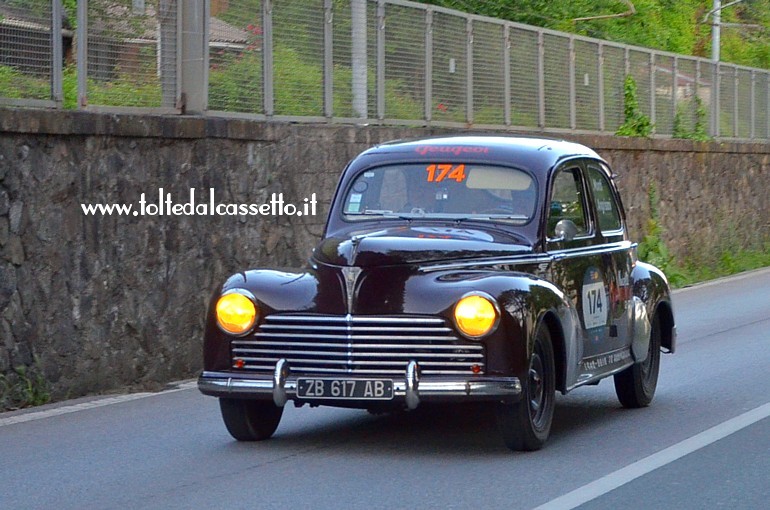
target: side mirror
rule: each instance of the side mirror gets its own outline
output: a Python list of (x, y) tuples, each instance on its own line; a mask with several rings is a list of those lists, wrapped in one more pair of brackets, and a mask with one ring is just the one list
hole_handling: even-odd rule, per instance
[(574, 239), (578, 232), (578, 228), (573, 221), (566, 219), (562, 219), (556, 224), (555, 229), (555, 233), (556, 239), (553, 241), (570, 241)]

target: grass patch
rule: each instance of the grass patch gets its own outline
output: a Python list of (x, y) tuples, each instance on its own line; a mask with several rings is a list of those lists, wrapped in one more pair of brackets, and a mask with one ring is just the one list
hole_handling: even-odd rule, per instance
[(715, 262), (709, 263), (697, 262), (687, 259), (681, 266), (677, 266), (677, 270), (685, 277), (675, 287), (682, 287), (747, 271), (770, 267), (770, 243), (766, 243), (763, 249), (746, 249), (734, 251), (724, 251)]
[(42, 405), (47, 403), (51, 400), (48, 380), (45, 379), (37, 359), (31, 367), (21, 366), (14, 367), (13, 371), (7, 374), (0, 374), (0, 411), (4, 411)]

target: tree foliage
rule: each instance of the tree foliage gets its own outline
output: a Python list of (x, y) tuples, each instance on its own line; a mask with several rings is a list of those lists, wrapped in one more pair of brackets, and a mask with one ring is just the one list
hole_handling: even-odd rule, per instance
[[(633, 16), (574, 22), (575, 18), (621, 13), (628, 10), (628, 6), (620, 0), (576, 0), (564, 1), (542, 0), (424, 0), (424, 2), (460, 10), (613, 41), (695, 56), (709, 57), (711, 49), (711, 17), (707, 23), (702, 23), (703, 17), (712, 8), (712, 0), (633, 0), (636, 12)], [(770, 68), (770, 0), (747, 0), (722, 10), (722, 21), (758, 25), (762, 28), (722, 28), (721, 60), (760, 68)]]

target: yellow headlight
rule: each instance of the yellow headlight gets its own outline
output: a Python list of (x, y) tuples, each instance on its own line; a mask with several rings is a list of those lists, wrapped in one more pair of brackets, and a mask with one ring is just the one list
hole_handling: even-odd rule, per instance
[(252, 328), (256, 320), (257, 314), (257, 310), (255, 305), (251, 299), (240, 293), (230, 293), (219, 298), (216, 307), (216, 311), (217, 321), (221, 329), (228, 333), (235, 335), (240, 335), (245, 333)]
[(486, 297), (479, 295), (472, 295), (462, 298), (455, 307), (454, 314), (456, 323), (461, 332), (470, 337), (480, 337), (490, 332), (496, 323), (498, 315), (495, 305)]

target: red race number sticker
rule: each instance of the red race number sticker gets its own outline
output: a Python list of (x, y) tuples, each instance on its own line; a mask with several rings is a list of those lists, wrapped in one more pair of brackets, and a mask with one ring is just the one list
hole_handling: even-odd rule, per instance
[(426, 169), (428, 182), (440, 182), (446, 179), (452, 179), (459, 183), (463, 181), (466, 177), (465, 172), (465, 165), (463, 164), (456, 165), (446, 164), (431, 164)]

